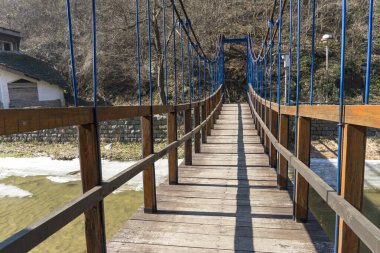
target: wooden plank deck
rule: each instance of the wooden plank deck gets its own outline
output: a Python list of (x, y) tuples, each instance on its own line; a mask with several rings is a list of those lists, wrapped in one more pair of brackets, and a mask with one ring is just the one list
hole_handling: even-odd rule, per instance
[(108, 244), (108, 252), (114, 253), (121, 252), (234, 252), (333, 252), (331, 243), (315, 219), (311, 216), (309, 222), (305, 224), (297, 223), (292, 220), (292, 212), (291, 191), (281, 191), (276, 188), (276, 171), (268, 166), (268, 157), (264, 152), (251, 119), (248, 105), (243, 104), (239, 105), (224, 105), (222, 112), (206, 144), (202, 144), (201, 153), (193, 155), (193, 166), (179, 166), (179, 184), (174, 186), (165, 183), (157, 188), (158, 214), (144, 214), (141, 207), (135, 214)]

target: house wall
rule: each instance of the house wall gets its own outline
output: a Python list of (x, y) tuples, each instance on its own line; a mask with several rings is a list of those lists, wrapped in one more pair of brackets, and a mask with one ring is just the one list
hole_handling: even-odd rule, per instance
[(38, 93), (39, 97), (39, 101), (57, 100), (57, 99), (61, 100), (61, 105), (64, 107), (65, 103), (63, 91), (59, 86), (55, 85), (51, 85), (44, 81), (38, 81), (34, 79), (21, 75), (10, 72), (6, 70), (0, 69), (0, 101), (4, 109), (9, 109), (9, 102), (8, 83), (16, 81), (22, 78), (29, 81), (37, 83)]
[(64, 96), (62, 88), (56, 85), (52, 85), (44, 81), (38, 81), (37, 84), (39, 101), (60, 100), (61, 100), (61, 105), (64, 106), (65, 104)]

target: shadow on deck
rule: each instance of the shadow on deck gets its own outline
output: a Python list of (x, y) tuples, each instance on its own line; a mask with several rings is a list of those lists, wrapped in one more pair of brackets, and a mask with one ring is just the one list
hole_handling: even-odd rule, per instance
[(108, 252), (294, 252), (332, 252), (332, 244), (313, 217), (305, 224), (293, 222), (292, 216), (291, 187), (289, 191), (277, 190), (276, 171), (268, 166), (268, 158), (260, 142), (253, 124), (248, 105), (224, 105), (222, 112), (206, 143), (201, 146), (201, 153), (193, 154), (193, 166), (179, 166), (179, 184), (174, 186), (164, 184), (158, 187), (157, 191), (158, 205), (158, 214), (144, 214), (141, 208), (115, 236), (108, 244)]

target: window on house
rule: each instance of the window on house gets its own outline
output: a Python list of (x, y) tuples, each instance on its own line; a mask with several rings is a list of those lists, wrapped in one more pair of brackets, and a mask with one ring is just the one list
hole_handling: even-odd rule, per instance
[(27, 107), (35, 105), (35, 103), (39, 101), (38, 98), (38, 93), (37, 84), (29, 81), (27, 80), (21, 79), (12, 83), (8, 83), (8, 89), (10, 102), (9, 107), (12, 108), (16, 108)]
[(0, 50), (5, 51), (13, 51), (13, 46), (11, 42), (8, 42), (0, 41)]
[(12, 50), (12, 46), (11, 43), (5, 42), (4, 41), (3, 46), (4, 51), (11, 51)]

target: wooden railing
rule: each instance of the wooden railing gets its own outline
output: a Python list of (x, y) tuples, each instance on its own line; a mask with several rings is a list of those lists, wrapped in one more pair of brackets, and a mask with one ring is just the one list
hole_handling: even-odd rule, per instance
[(294, 192), (294, 216), (297, 221), (307, 222), (308, 214), (308, 193), (310, 185), (319, 195), (340, 217), (339, 226), (338, 251), (346, 253), (358, 252), (359, 246), (359, 239), (373, 252), (380, 252), (380, 229), (372, 223), (361, 213), (364, 178), (366, 133), (366, 127), (380, 128), (380, 106), (372, 105), (348, 105), (344, 107), (344, 117), (342, 151), (341, 196), (314, 172), (310, 169), (311, 119), (325, 120), (338, 122), (338, 105), (300, 105), (297, 130), (296, 157), (287, 149), (288, 127), (289, 117), (296, 115), (296, 107), (277, 104), (263, 99), (250, 87), (248, 94), (249, 103), (259, 135), (270, 158), (270, 165), (278, 167), (278, 187), (286, 190), (288, 179), (288, 164), (296, 169)]
[[(157, 212), (154, 162), (168, 154), (169, 176), (169, 184), (178, 184), (178, 147), (185, 142), (185, 164), (192, 164), (192, 138), (195, 138), (195, 152), (200, 152), (201, 130), (203, 143), (207, 142), (207, 135), (210, 135), (213, 124), (220, 112), (223, 100), (222, 85), (214, 94), (202, 101), (172, 106), (124, 106), (91, 108), (87, 107), (73, 108), (20, 109), (0, 110), (0, 135), (12, 134), (54, 128), (78, 125), (79, 150), (83, 195), (39, 221), (15, 234), (1, 243), (0, 248), (0, 253), (16, 253), (27, 252), (83, 213), (85, 217), (85, 228), (87, 252), (106, 252), (106, 246), (103, 203), (103, 199), (124, 184), (141, 172), (143, 172), (144, 195), (144, 211), (152, 213)], [(102, 181), (101, 172), (98, 132), (98, 122), (129, 118), (132, 117), (141, 117), (142, 135), (142, 145), (143, 159), (106, 181)], [(153, 118), (154, 114), (167, 114), (168, 145), (158, 152), (154, 152), (153, 145)], [(180, 111), (184, 111), (185, 117), (185, 135), (178, 140), (177, 135), (177, 115)], [(194, 111), (195, 126), (191, 127), (192, 111)]]

